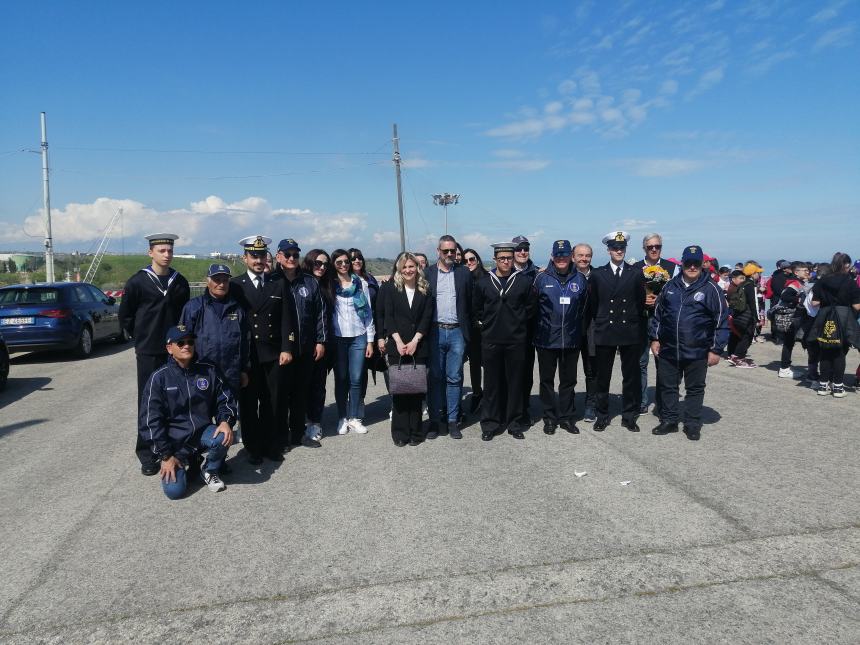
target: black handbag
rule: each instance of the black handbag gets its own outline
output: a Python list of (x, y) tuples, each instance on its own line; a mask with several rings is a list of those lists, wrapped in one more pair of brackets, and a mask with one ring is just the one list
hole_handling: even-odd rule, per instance
[(401, 356), (397, 365), (390, 365), (388, 369), (389, 383), (389, 391), (391, 395), (412, 394), (425, 394), (427, 391), (427, 367), (416, 362), (414, 356), (406, 358), (412, 358), (412, 363), (403, 364), (403, 356)]

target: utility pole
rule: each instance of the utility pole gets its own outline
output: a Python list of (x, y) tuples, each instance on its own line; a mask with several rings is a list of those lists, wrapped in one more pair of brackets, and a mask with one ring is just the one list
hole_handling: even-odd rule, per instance
[(458, 204), (460, 195), (458, 194), (443, 193), (441, 194), (435, 194), (432, 196), (435, 205), (439, 205), (444, 207), (445, 215), (445, 234), (448, 235), (448, 206)]
[(51, 218), (49, 183), (48, 148), (46, 129), (46, 113), (41, 111), (41, 148), (42, 164), (43, 186), (43, 202), (46, 218), (46, 236), (44, 244), (45, 248), (46, 274), (46, 282), (52, 282), (55, 280), (54, 271), (54, 259)]
[(393, 146), (394, 150), (393, 159), (395, 167), (399, 216), (400, 237), (401, 247), (401, 252), (405, 252), (406, 248), (403, 205), (401, 181), (401, 159), (399, 151), (399, 141), (397, 124), (393, 124)]

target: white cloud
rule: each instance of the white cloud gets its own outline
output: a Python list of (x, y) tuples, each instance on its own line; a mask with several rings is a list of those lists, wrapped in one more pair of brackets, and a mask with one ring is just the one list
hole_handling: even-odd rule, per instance
[(615, 223), (613, 228), (623, 230), (626, 232), (640, 230), (653, 229), (658, 222), (655, 220), (643, 220), (632, 218), (628, 218)]
[(751, 65), (747, 69), (748, 72), (755, 75), (760, 75), (766, 73), (773, 67), (779, 63), (794, 58), (797, 54), (793, 51), (783, 51), (774, 53)]
[(549, 166), (551, 162), (547, 160), (539, 159), (512, 159), (503, 161), (491, 162), (488, 165), (489, 167), (516, 171), (531, 172), (542, 170)]
[(564, 95), (568, 95), (572, 94), (576, 91), (577, 87), (576, 81), (572, 79), (566, 79), (559, 84), (558, 89), (559, 94)]
[(809, 21), (813, 23), (823, 23), (831, 20), (837, 17), (840, 11), (846, 3), (844, 0), (835, 2), (822, 9), (810, 17)]
[(541, 135), (547, 127), (543, 120), (533, 118), (513, 122), (491, 129), (486, 132), (487, 136), (499, 137), (522, 138), (535, 137)]
[(721, 65), (705, 72), (701, 75), (695, 88), (689, 92), (686, 96), (688, 100), (708, 91), (723, 80), (724, 76), (725, 68)]
[(381, 245), (395, 242), (399, 242), (400, 238), (399, 232), (393, 231), (381, 231), (373, 234), (373, 238), (376, 243)]
[(677, 93), (678, 87), (678, 82), (672, 79), (668, 79), (662, 83), (659, 90), (661, 94), (668, 95), (673, 95)]
[(493, 243), (487, 235), (481, 232), (475, 231), (458, 236), (458, 242), (465, 248), (474, 248), (484, 260), (489, 259), (486, 256), (489, 251), (489, 246)]
[(557, 114), (562, 110), (564, 106), (561, 101), (553, 101), (545, 105), (544, 110), (547, 114)]
[(818, 51), (825, 48), (832, 47), (844, 47), (852, 44), (855, 27), (853, 23), (842, 27), (829, 30), (820, 36), (813, 47), (813, 51)]
[(589, 98), (582, 98), (575, 101), (572, 106), (575, 111), (586, 111), (591, 110), (594, 106), (594, 101)]
[(520, 150), (514, 149), (497, 149), (491, 152), (496, 157), (504, 159), (512, 159), (524, 157), (524, 153)]
[(596, 118), (594, 114), (589, 112), (574, 112), (569, 115), (570, 122), (574, 125), (585, 125), (592, 124)]
[[(360, 239), (366, 225), (366, 215), (362, 213), (323, 213), (304, 208), (287, 208), (273, 209), (265, 198), (253, 196), (231, 203), (218, 196), (211, 195), (186, 207), (160, 211), (135, 200), (101, 197), (90, 203), (69, 203), (65, 207), (52, 209), (52, 233), (58, 249), (82, 248), (101, 238), (104, 230), (118, 208), (123, 208), (122, 233), (134, 244), (144, 245), (143, 236), (154, 232), (171, 231), (179, 234), (178, 247), (202, 250), (238, 251), (237, 241), (245, 236), (257, 233), (272, 237), (275, 241), (286, 236), (294, 237), (303, 245), (353, 244)], [(32, 235), (44, 232), (43, 215), (39, 212), (25, 218), (22, 228), (10, 223), (0, 227), (0, 241), (8, 243), (32, 241), (21, 229)], [(120, 229), (113, 230), (114, 248)]]
[(429, 167), (435, 165), (432, 161), (419, 157), (413, 157), (409, 158), (403, 157), (401, 163), (404, 168), (422, 168)]
[(676, 158), (647, 158), (643, 159), (636, 159), (625, 162), (630, 168), (634, 175), (642, 177), (670, 177), (692, 173), (706, 166), (705, 162), (699, 160)]

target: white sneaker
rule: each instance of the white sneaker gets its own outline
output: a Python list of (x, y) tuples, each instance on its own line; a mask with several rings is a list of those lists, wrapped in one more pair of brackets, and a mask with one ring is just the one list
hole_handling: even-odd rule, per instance
[(362, 423), (361, 419), (350, 419), (348, 423), (350, 429), (359, 434), (364, 434), (368, 432), (368, 430)]
[(348, 433), (350, 429), (350, 426), (347, 419), (343, 418), (344, 419), (340, 419), (337, 429), (337, 433), (340, 435), (344, 435)]
[(819, 382), (817, 390), (817, 394), (821, 396), (826, 396), (830, 395), (831, 391), (830, 384), (829, 382)]
[(780, 368), (778, 374), (778, 378), (793, 378), (793, 370), (789, 367), (787, 368)]
[(201, 474), (202, 479), (210, 491), (219, 492), (225, 489), (225, 485), (219, 477), (217, 473), (208, 472), (204, 470)]

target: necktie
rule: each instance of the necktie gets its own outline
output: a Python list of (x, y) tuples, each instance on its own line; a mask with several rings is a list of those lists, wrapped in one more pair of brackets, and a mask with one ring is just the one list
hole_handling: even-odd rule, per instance
[(261, 276), (257, 276), (255, 279), (256, 283), (256, 287), (258, 290), (261, 289), (263, 280)]
[(621, 267), (619, 266), (620, 267), (616, 267), (616, 271), (615, 275), (616, 279), (620, 278), (621, 271)]

